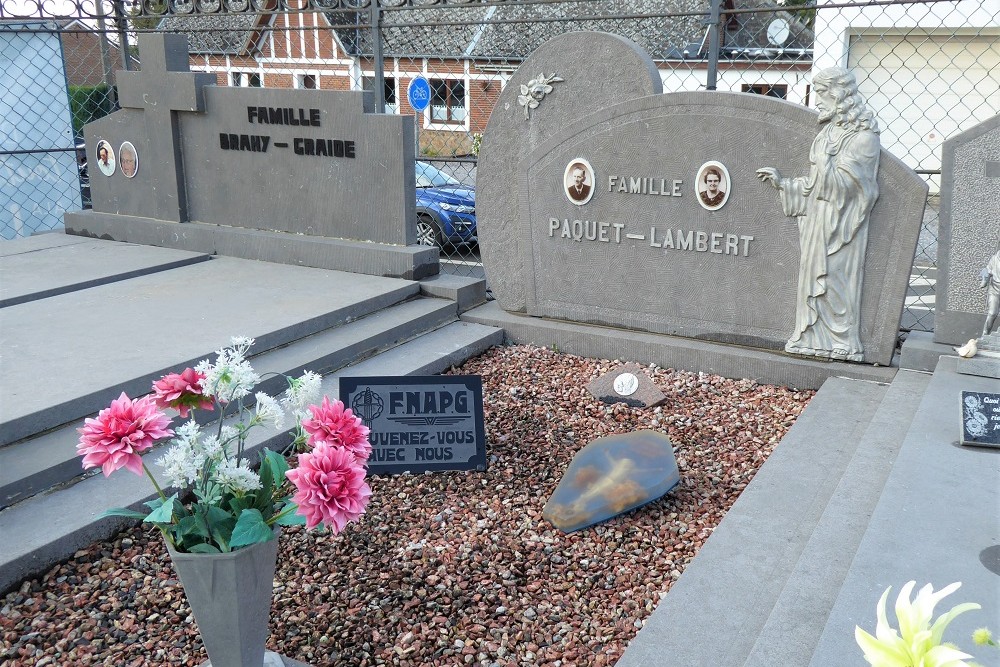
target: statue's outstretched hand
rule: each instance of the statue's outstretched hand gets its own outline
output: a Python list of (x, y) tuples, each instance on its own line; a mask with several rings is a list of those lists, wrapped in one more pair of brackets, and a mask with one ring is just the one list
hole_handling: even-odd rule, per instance
[(763, 182), (769, 184), (776, 189), (780, 190), (781, 173), (777, 169), (770, 167), (765, 167), (757, 170), (755, 175)]

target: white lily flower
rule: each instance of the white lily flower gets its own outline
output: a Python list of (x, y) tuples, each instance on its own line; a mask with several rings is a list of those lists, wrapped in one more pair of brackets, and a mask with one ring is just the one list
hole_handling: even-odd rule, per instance
[(864, 653), (864, 657), (872, 667), (972, 667), (963, 660), (973, 657), (952, 646), (941, 643), (946, 628), (955, 617), (967, 611), (981, 609), (980, 605), (975, 603), (965, 603), (957, 605), (942, 615), (932, 624), (933, 610), (937, 603), (960, 587), (961, 583), (957, 582), (945, 587), (936, 593), (930, 584), (923, 587), (911, 603), (910, 596), (916, 582), (910, 581), (901, 590), (896, 600), (895, 611), (899, 627), (898, 632), (889, 625), (886, 612), (886, 604), (891, 588), (887, 588), (878, 602), (876, 633), (874, 637), (856, 625), (854, 637)]

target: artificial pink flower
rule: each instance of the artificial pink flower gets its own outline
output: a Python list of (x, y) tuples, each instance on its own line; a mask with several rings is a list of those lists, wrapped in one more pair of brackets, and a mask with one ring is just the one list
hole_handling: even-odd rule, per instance
[(371, 447), (368, 437), (370, 430), (350, 409), (345, 409), (343, 402), (338, 399), (331, 403), (328, 397), (324, 396), (322, 404), (308, 406), (313, 417), (302, 421), (303, 428), (309, 435), (309, 444), (314, 447), (321, 443), (325, 443), (333, 447), (344, 447), (363, 463), (367, 462), (371, 451)]
[(190, 408), (213, 410), (213, 403), (211, 398), (203, 395), (203, 388), (201, 383), (206, 376), (191, 368), (187, 368), (180, 374), (172, 373), (165, 376), (153, 384), (153, 389), (156, 395), (156, 404), (160, 409), (172, 408), (177, 409), (181, 418), (187, 418)]
[(298, 506), (297, 513), (305, 517), (308, 530), (321, 523), (330, 527), (336, 535), (350, 522), (359, 518), (363, 513), (371, 495), (371, 489), (365, 481), (365, 469), (349, 450), (319, 442), (312, 451), (298, 455), (298, 467), (286, 472), (286, 477), (298, 488), (292, 499)]
[(77, 448), (78, 454), (84, 456), (83, 467), (87, 469), (100, 466), (106, 477), (116, 470), (124, 467), (138, 475), (143, 475), (141, 453), (151, 448), (156, 441), (172, 436), (174, 432), (168, 428), (171, 419), (158, 410), (152, 396), (147, 396), (136, 400), (130, 399), (124, 392), (109, 407), (101, 411), (96, 419), (86, 419), (84, 428), (77, 429), (81, 435)]

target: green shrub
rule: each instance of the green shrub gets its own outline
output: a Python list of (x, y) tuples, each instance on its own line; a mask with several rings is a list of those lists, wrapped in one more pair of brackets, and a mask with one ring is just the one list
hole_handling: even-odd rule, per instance
[(78, 138), (83, 137), (83, 125), (103, 117), (115, 110), (113, 102), (115, 91), (105, 83), (94, 86), (69, 86), (69, 94), (74, 134)]

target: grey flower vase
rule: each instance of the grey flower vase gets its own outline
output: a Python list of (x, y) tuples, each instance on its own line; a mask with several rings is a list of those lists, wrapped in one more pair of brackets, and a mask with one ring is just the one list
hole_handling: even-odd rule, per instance
[(276, 566), (278, 543), (277, 530), (275, 539), (222, 554), (202, 554), (178, 553), (167, 544), (168, 550), (193, 612), (212, 667), (263, 667), (272, 593), (272, 584)]

